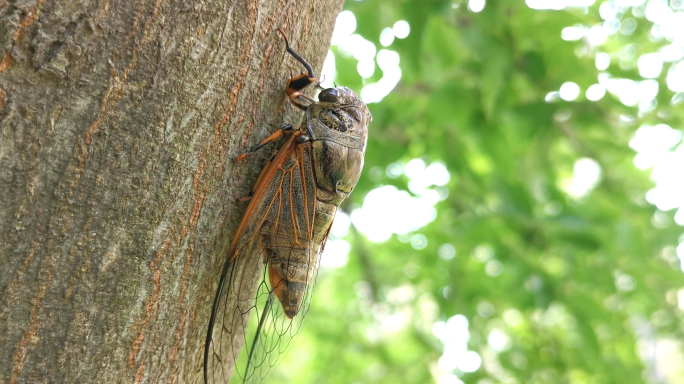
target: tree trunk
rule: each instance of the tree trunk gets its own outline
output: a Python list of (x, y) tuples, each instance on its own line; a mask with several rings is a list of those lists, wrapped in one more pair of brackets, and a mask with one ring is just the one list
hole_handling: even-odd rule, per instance
[(266, 159), (268, 150), (234, 165), (232, 158), (285, 123), (299, 124), (303, 115), (289, 106), (284, 90), (286, 79), (301, 68), (287, 53), (276, 28), (283, 27), (292, 45), (320, 71), (342, 0), (212, 0), (189, 2), (176, 0), (96, 1), (67, 1), (23, 0), (0, 3), (0, 251), (0, 383), (200, 383), (206, 330), (216, 284), (232, 235), (247, 205), (237, 200), (247, 195)]

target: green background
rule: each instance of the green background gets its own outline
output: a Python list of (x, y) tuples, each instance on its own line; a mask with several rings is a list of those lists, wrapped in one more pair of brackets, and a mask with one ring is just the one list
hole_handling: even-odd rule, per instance
[[(366, 193), (385, 184), (408, 191), (408, 176), (388, 177), (387, 166), (420, 158), (427, 164), (441, 160), (450, 173), (447, 198), (436, 204), (437, 218), (420, 229), (376, 244), (352, 226), (345, 238), (350, 244), (349, 262), (342, 268), (322, 268), (304, 330), (267, 382), (278, 383), (460, 383), (679, 383), (684, 382), (684, 360), (681, 355), (682, 311), (678, 304), (678, 291), (684, 287), (684, 276), (675, 249), (684, 230), (673, 221), (674, 211), (660, 212), (644, 196), (654, 185), (649, 170), (636, 169), (630, 141), (641, 124), (666, 124), (679, 130), (684, 110), (666, 84), (669, 62), (659, 76), (658, 107), (646, 112), (624, 104), (610, 92), (598, 101), (588, 101), (584, 93), (603, 72), (619, 78), (642, 80), (636, 63), (641, 54), (654, 52), (671, 42), (651, 37), (653, 23), (642, 16), (646, 5), (620, 8), (616, 20), (635, 19), (636, 30), (611, 34), (603, 45), (592, 46), (586, 38), (574, 41), (560, 39), (563, 28), (579, 24), (588, 28), (602, 23), (599, 1), (585, 9), (539, 10), (529, 8), (524, 1), (491, 0), (477, 13), (469, 10), (467, 1), (415, 0), (407, 1), (347, 1), (345, 8), (355, 14), (358, 33), (381, 49), (390, 49), (400, 54), (401, 81), (383, 101), (369, 105), (373, 115), (363, 176), (351, 198), (341, 207), (348, 213), (362, 206)], [(433, 325), (459, 314), (468, 319), (468, 350), (479, 353), (483, 364), (474, 372), (441, 372), (438, 363), (446, 345), (433, 334)], [(573, 198), (563, 187), (580, 158), (591, 158), (601, 166), (601, 179), (585, 197)], [(335, 45), (336, 83), (358, 91), (383, 77), (380, 68), (367, 80), (357, 74), (357, 59), (342, 56)], [(380, 32), (400, 20), (409, 21), (410, 35), (383, 48), (379, 42)], [(575, 101), (544, 99), (568, 81), (578, 84), (582, 92)], [(613, 59), (605, 71), (596, 70), (595, 54), (606, 51)], [(439, 257), (439, 246), (450, 243), (457, 252), (451, 260)], [(408, 239), (417, 234), (424, 234), (428, 246), (416, 250)], [(504, 347), (494, 348), (488, 341), (492, 332), (505, 335)], [(388, 318), (399, 319), (399, 329), (388, 329)], [(672, 1), (672, 10), (682, 2)]]

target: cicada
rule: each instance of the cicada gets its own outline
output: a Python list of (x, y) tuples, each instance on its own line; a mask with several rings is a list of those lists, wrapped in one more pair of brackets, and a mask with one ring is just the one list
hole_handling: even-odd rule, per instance
[(306, 119), (298, 129), (289, 123), (234, 160), (238, 162), (252, 152), (283, 137), (283, 145), (262, 171), (253, 187), (249, 204), (231, 243), (218, 285), (207, 332), (204, 355), (204, 383), (228, 383), (235, 372), (245, 382), (260, 382), (277, 362), (300, 328), (310, 302), (321, 255), (338, 207), (350, 194), (359, 180), (363, 165), (369, 124), (372, 118), (367, 107), (351, 89), (344, 87), (327, 88), (320, 91), (317, 101), (303, 94), (303, 90), (317, 81), (312, 66), (291, 47), (284, 32), (279, 30), (284, 39), (286, 51), (306, 68), (306, 72), (287, 80), (285, 90), (291, 104), (305, 112)]

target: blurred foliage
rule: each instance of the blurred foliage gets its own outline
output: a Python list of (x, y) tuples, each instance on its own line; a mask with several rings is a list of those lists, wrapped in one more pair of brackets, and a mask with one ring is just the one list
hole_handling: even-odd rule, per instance
[[(662, 43), (648, 37), (653, 24), (626, 8), (624, 13), (638, 21), (633, 34), (614, 34), (601, 46), (591, 46), (584, 40), (562, 41), (561, 29), (578, 24), (589, 27), (600, 23), (600, 1), (586, 9), (533, 10), (520, 0), (487, 1), (482, 13), (470, 12), (466, 1), (418, 0), (394, 1), (348, 1), (345, 7), (356, 15), (356, 32), (379, 47), (379, 33), (399, 20), (409, 21), (410, 35), (387, 46), (401, 56), (402, 81), (383, 101), (369, 105), (374, 118), (371, 126), (364, 175), (344, 209), (348, 212), (361, 206), (367, 192), (386, 184), (408, 191), (408, 177), (389, 178), (385, 170), (390, 163), (418, 158), (443, 161), (451, 175), (447, 198), (436, 205), (437, 219), (417, 231), (428, 239), (427, 247), (416, 251), (403, 235), (373, 244), (352, 227), (346, 238), (352, 246), (347, 265), (339, 269), (322, 268), (307, 323), (297, 341), (268, 382), (311, 383), (524, 383), (638, 383), (683, 382), (682, 373), (664, 375), (658, 364), (682, 355), (639, 354), (666, 341), (678, 348), (684, 332), (676, 294), (684, 285), (684, 275), (674, 250), (683, 230), (673, 222), (672, 212), (659, 212), (643, 198), (652, 185), (648, 172), (635, 168), (629, 143), (640, 124), (666, 122), (680, 129), (684, 111), (671, 106), (664, 70), (660, 77), (659, 107), (647, 113), (624, 105), (610, 93), (595, 103), (581, 94), (578, 100), (546, 102), (545, 97), (570, 80), (584, 90), (597, 82), (596, 51), (608, 52), (613, 59), (607, 72), (619, 77), (641, 80), (635, 63), (640, 53), (655, 52)], [(482, 356), (482, 365), (473, 373), (441, 371), (438, 365), (445, 344), (433, 334), (433, 324), (461, 313), (469, 320), (468, 349)], [(572, 174), (576, 160), (589, 157), (601, 165), (601, 181), (586, 197), (572, 198), (562, 186)], [(365, 81), (356, 73), (356, 59), (341, 56), (335, 46), (337, 83), (360, 91), (366, 83), (380, 80), (381, 70)], [(618, 65), (620, 51), (632, 43), (637, 50), (632, 64)], [(457, 254), (451, 259), (438, 257), (440, 245), (452, 244)], [(508, 338), (496, 349), (488, 340), (494, 329)]]

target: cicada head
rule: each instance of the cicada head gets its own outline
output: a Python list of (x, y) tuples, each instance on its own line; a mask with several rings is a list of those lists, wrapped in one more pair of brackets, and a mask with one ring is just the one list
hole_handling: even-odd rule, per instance
[(346, 87), (336, 87), (324, 89), (318, 95), (319, 102), (311, 105), (307, 112), (309, 119), (315, 118), (322, 122), (327, 128), (342, 132), (365, 139), (367, 136), (367, 129), (372, 119), (372, 117), (366, 105), (360, 99), (355, 92)]

